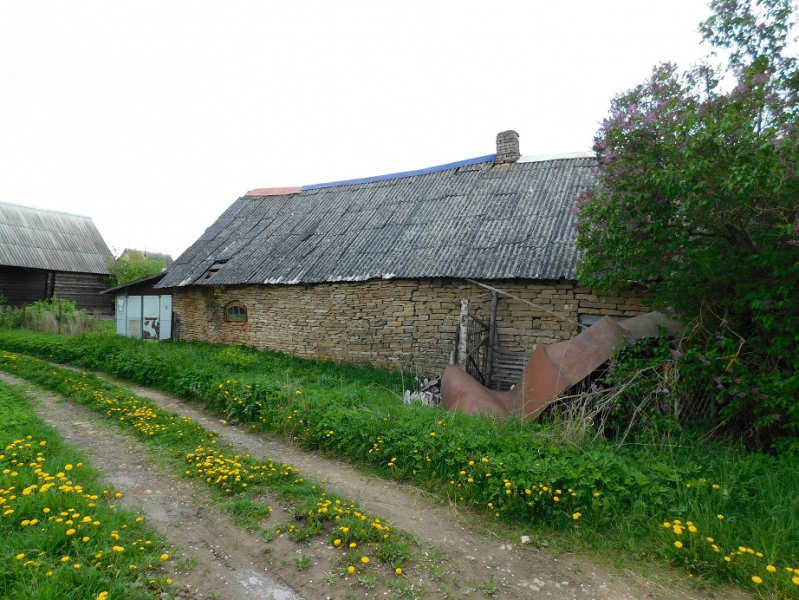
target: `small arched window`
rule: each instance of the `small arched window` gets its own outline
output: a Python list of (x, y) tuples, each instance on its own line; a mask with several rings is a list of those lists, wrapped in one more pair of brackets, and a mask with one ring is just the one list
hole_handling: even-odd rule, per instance
[(243, 303), (236, 301), (229, 303), (226, 307), (225, 317), (227, 322), (245, 322), (248, 320), (247, 313), (247, 307)]

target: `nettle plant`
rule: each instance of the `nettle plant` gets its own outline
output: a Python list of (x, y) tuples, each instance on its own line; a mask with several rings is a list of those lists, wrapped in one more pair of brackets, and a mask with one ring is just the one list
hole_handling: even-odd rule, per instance
[[(594, 141), (598, 161), (596, 185), (579, 198), (580, 282), (612, 291), (634, 282), (648, 289), (657, 308), (672, 307), (688, 324), (679, 359), (684, 392), (714, 393), (723, 420), (758, 441), (782, 450), (799, 450), (796, 437), (799, 432), (799, 276), (799, 71), (795, 57), (787, 55), (787, 42), (793, 26), (792, 0), (712, 0), (712, 16), (699, 26), (704, 39), (714, 50), (705, 62), (681, 74), (672, 64), (657, 65), (647, 81), (616, 97)], [(724, 54), (725, 64), (710, 64)]]

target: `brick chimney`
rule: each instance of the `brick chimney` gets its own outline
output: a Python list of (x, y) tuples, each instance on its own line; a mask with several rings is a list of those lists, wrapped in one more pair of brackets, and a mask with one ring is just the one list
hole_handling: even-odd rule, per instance
[(497, 134), (496, 141), (496, 155), (494, 161), (495, 165), (514, 163), (520, 158), (519, 143), (518, 139), (519, 135), (515, 130), (508, 130)]

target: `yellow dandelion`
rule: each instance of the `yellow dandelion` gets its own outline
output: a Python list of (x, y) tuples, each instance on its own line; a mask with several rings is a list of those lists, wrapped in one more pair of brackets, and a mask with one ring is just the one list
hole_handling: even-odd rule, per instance
[(347, 570), (349, 574), (354, 574), (356, 570), (354, 566), (349, 566)]
[(795, 585), (799, 585), (799, 576), (794, 576), (792, 579), (792, 581)]
[(683, 546), (682, 542), (678, 541), (675, 541), (674, 544), (675, 547), (679, 549), (683, 547)]
[(364, 556), (361, 558), (361, 562), (364, 564), (368, 564), (369, 563), (369, 559), (368, 556)]
[(577, 520), (581, 518), (582, 514), (580, 512), (576, 512), (572, 514), (573, 520)]
[[(398, 566), (395, 570), (395, 572), (397, 575), (401, 575), (402, 573), (402, 569), (399, 567)], [(799, 579), (799, 578), (795, 578), (795, 579)]]
[(22, 560), (25, 556), (25, 554), (23, 553), (19, 553), (21, 554), (16, 555), (16, 559), (18, 560)]
[(768, 565), (766, 568), (766, 570), (773, 573), (777, 571), (776, 567), (775, 567), (772, 565)]
[(339, 547), (341, 544), (341, 540), (339, 539), (335, 539), (333, 543), (335, 547)]
[(169, 555), (165, 553), (160, 556), (161, 561), (162, 560), (165, 561), (169, 559)]
[(757, 585), (762, 584), (763, 581), (761, 577), (757, 576), (752, 576), (752, 581)]

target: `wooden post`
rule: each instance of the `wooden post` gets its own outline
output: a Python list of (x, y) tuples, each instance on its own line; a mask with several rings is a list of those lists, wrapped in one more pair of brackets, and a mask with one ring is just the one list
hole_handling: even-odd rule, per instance
[(468, 343), (468, 311), (469, 299), (461, 299), (461, 309), (459, 321), (459, 334), (457, 356), (457, 364), (461, 369), (465, 370), (467, 365)]
[(485, 386), (490, 389), (493, 383), (492, 379), (494, 352), (496, 341), (496, 322), (498, 299), (498, 292), (492, 291), (491, 307), (488, 336), (487, 359), (485, 381)]

